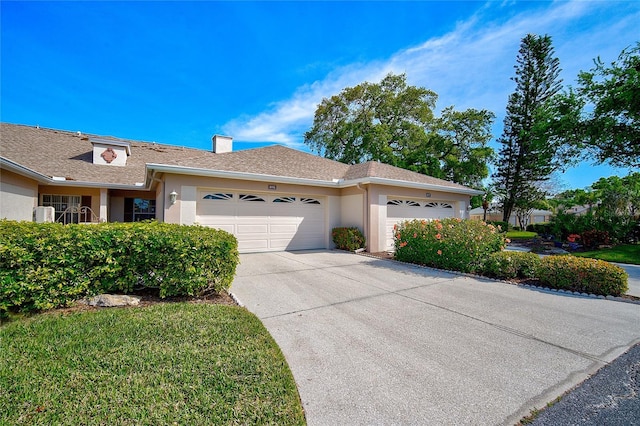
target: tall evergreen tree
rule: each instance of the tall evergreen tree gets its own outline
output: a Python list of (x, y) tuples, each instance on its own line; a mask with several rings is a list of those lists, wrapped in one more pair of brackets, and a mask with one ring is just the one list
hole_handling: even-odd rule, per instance
[(509, 96), (502, 136), (497, 140), (502, 146), (497, 160), (494, 181), (496, 192), (502, 197), (503, 220), (508, 222), (515, 205), (522, 206), (523, 198), (528, 198), (540, 182), (548, 179), (551, 173), (560, 167), (560, 163), (556, 157), (556, 147), (546, 135), (542, 121), (549, 99), (561, 89), (559, 61), (554, 55), (551, 37), (547, 35), (541, 36), (529, 34), (522, 39), (515, 67), (515, 75), (512, 79), (516, 84), (516, 91)]

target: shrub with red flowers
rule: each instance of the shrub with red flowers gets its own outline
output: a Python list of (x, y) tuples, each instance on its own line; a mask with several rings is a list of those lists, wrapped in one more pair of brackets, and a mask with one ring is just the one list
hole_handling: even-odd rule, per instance
[(548, 287), (601, 295), (611, 295), (618, 296), (625, 293), (628, 289), (628, 275), (621, 267), (602, 260), (569, 256), (549, 256), (541, 259), (536, 275), (542, 284)]
[(338, 249), (352, 251), (365, 247), (366, 240), (361, 231), (355, 227), (337, 227), (332, 230), (332, 239)]
[(395, 256), (397, 260), (430, 266), (438, 268), (466, 272), (475, 272), (482, 271), (485, 261), (490, 254), (501, 250), (505, 245), (504, 233), (499, 232), (498, 227), (475, 220), (462, 220), (455, 217), (446, 219), (405, 221), (394, 228)]

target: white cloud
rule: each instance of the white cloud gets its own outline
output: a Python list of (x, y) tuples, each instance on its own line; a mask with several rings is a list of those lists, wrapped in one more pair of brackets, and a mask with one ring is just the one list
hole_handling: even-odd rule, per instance
[(302, 134), (312, 125), (314, 113), (318, 103), (345, 88), (366, 81), (378, 81), (389, 72), (406, 73), (410, 84), (423, 86), (439, 94), (438, 108), (454, 104), (459, 110), (472, 107), (493, 110), (499, 117), (503, 114), (508, 96), (514, 87), (510, 80), (521, 38), (528, 33), (551, 35), (564, 72), (565, 83), (572, 84), (578, 71), (590, 68), (594, 57), (601, 55), (606, 60), (613, 60), (622, 49), (638, 38), (637, 24), (640, 20), (640, 6), (631, 2), (590, 2), (574, 1), (551, 3), (546, 7), (522, 12), (501, 20), (495, 17), (512, 12), (511, 6), (489, 2), (473, 16), (461, 23), (451, 32), (397, 52), (385, 61), (353, 64), (333, 71), (322, 80), (299, 88), (291, 97), (273, 104), (266, 111), (254, 116), (234, 119), (223, 126), (224, 131), (239, 141), (258, 142), (275, 142), (297, 147), (302, 146)]

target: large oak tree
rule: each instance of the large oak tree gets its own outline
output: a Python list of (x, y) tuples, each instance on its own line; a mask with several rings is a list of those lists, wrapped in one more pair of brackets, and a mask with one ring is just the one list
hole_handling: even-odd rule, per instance
[(322, 100), (315, 112), (313, 127), (305, 133), (304, 142), (314, 151), (325, 157), (349, 164), (354, 164), (374, 160), (463, 184), (478, 187), (488, 174), (487, 162), (493, 157), (493, 151), (487, 144), (491, 137), (490, 128), (494, 118), (493, 113), (485, 110), (468, 109), (464, 111), (457, 111), (452, 107), (445, 108), (439, 117), (434, 116), (437, 94), (425, 88), (408, 85), (404, 74), (397, 75), (389, 74), (378, 83), (365, 82), (353, 87), (344, 88), (339, 94)]

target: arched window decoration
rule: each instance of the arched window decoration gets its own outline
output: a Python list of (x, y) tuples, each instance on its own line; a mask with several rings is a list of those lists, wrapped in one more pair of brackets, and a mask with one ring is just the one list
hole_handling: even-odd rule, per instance
[(448, 203), (433, 202), (429, 202), (425, 204), (426, 209), (427, 208), (437, 208), (452, 209), (453, 207), (452, 205)]
[(311, 198), (301, 198), (301, 202), (304, 204), (314, 204), (319, 205), (321, 204), (319, 200)]
[(420, 207), (420, 205), (418, 202), (411, 200), (388, 200), (387, 205), (405, 206), (414, 207)]
[(233, 198), (233, 194), (229, 193), (216, 193), (214, 194), (208, 194), (203, 197), (203, 199), (212, 200), (230, 200)]
[(240, 194), (239, 199), (242, 201), (260, 202), (264, 202), (266, 201), (262, 198), (258, 196), (249, 194)]
[(273, 200), (274, 203), (293, 203), (297, 200), (296, 199), (295, 197), (290, 197), (286, 196), (284, 197), (278, 197)]

